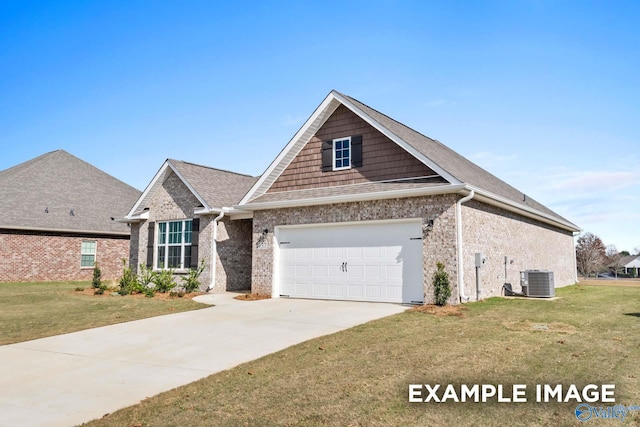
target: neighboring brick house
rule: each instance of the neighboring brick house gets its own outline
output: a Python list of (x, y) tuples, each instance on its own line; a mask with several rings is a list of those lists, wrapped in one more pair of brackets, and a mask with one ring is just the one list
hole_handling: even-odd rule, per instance
[(200, 277), (201, 289), (219, 292), (250, 289), (251, 273), (251, 243), (252, 227), (251, 220), (235, 217), (232, 221), (228, 213), (254, 183), (257, 178), (176, 160), (167, 159), (122, 221), (131, 224), (131, 234), (130, 265), (137, 271), (140, 264), (156, 269), (172, 268), (177, 276), (184, 274), (204, 261), (205, 268)]
[(122, 259), (128, 257), (130, 232), (126, 224), (117, 223), (113, 219), (131, 206), (140, 195), (139, 191), (63, 150), (56, 150), (0, 172), (0, 282), (91, 280), (95, 261), (99, 263), (104, 280), (116, 279), (122, 271)]
[[(576, 283), (574, 235), (580, 228), (441, 144), (349, 97), (332, 90), (259, 179), (171, 160), (165, 163), (124, 221), (132, 222), (131, 263), (143, 262), (158, 268), (171, 249), (166, 239), (171, 230), (184, 243), (189, 219), (198, 236), (191, 239), (191, 247), (196, 241), (198, 257), (194, 257), (194, 249), (173, 249), (173, 266), (195, 266), (199, 258), (209, 262), (216, 253), (215, 273), (205, 272), (207, 288), (219, 291), (251, 287), (253, 293), (293, 297), (410, 303), (433, 301), (432, 277), (438, 261), (444, 263), (453, 287), (450, 303), (476, 299), (475, 253), (484, 253), (487, 259), (481, 271), (480, 298), (499, 295), (504, 281), (518, 282), (520, 271), (534, 269), (554, 271), (556, 287)], [(211, 239), (216, 215), (222, 215), (215, 239)], [(189, 263), (184, 256), (190, 250)]]
[(235, 209), (253, 212), (253, 236), (252, 291), (274, 296), (402, 302), (433, 302), (432, 278), (437, 262), (444, 262), (453, 286), (452, 303), (476, 298), (475, 253), (484, 253), (487, 261), (481, 271), (480, 298), (499, 295), (505, 280), (519, 283), (519, 271), (533, 269), (554, 271), (556, 287), (576, 283), (574, 240), (578, 227), (440, 143), (421, 134), (348, 96), (332, 91), (268, 168)]

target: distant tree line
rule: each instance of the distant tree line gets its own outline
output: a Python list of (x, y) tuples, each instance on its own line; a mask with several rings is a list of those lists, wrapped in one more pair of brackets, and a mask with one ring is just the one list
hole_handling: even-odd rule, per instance
[[(588, 232), (578, 238), (576, 248), (576, 261), (579, 274), (589, 277), (593, 274), (595, 277), (599, 273), (611, 267), (616, 273), (621, 266), (620, 261), (623, 257), (631, 255), (627, 250), (618, 251), (615, 245), (611, 245), (605, 246), (600, 237)], [(633, 249), (635, 254), (640, 254), (640, 246)]]

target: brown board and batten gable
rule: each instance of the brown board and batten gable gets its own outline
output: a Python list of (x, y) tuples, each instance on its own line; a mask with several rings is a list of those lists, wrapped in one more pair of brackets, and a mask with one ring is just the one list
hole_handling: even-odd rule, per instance
[[(419, 161), (342, 104), (333, 113), (270, 187), (267, 193), (318, 188), (420, 177), (432, 177), (438, 174)], [(331, 167), (332, 140), (343, 137), (357, 138), (361, 144), (361, 157), (349, 169), (333, 171)], [(329, 153), (329, 167), (326, 166), (327, 161), (323, 159), (323, 153)], [(354, 143), (352, 147), (354, 154), (357, 148)]]

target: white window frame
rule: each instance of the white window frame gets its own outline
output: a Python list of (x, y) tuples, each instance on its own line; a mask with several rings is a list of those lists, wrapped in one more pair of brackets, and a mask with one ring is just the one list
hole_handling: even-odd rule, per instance
[[(97, 240), (81, 240), (80, 263), (80, 268), (85, 269), (94, 268), (97, 257)], [(82, 261), (83, 256), (93, 256), (93, 262), (89, 265), (83, 265), (83, 259)], [(93, 243), (93, 252), (85, 252), (84, 243)]]
[[(174, 220), (158, 221), (155, 226), (154, 259), (153, 269), (157, 271), (158, 270), (171, 269), (180, 271), (182, 270), (186, 270), (190, 267), (185, 265), (185, 247), (192, 247), (193, 225), (192, 219), (182, 219), (178, 220)], [(180, 262), (178, 266), (174, 267), (167, 267), (169, 255), (169, 247), (180, 247)], [(170, 223), (181, 223), (180, 242), (178, 243), (169, 243), (170, 227)], [(191, 234), (190, 241), (186, 243), (186, 224), (191, 222)], [(164, 247), (164, 255), (165, 265), (160, 267), (159, 263), (160, 259), (159, 254), (159, 249)], [(165, 224), (165, 240), (163, 244), (159, 243), (161, 237), (160, 230), (161, 224)]]
[[(332, 166), (332, 170), (335, 171), (351, 169), (352, 165), (352, 151), (351, 136), (346, 137), (336, 138), (331, 142), (333, 142), (332, 153), (333, 151)], [(336, 141), (347, 141), (349, 146), (348, 148), (349, 152), (348, 160), (349, 164), (346, 166), (336, 167), (336, 152), (338, 151), (336, 148)], [(341, 148), (340, 151), (344, 150), (344, 148)]]

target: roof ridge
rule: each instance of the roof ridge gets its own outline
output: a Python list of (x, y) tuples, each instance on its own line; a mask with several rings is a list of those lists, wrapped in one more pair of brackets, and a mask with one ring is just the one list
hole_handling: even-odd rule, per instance
[(187, 161), (169, 158), (168, 161), (173, 162), (178, 162), (190, 165), (209, 169), (232, 174), (243, 176), (251, 178), (257, 178), (251, 175), (245, 174), (228, 170), (205, 165), (195, 163)]

